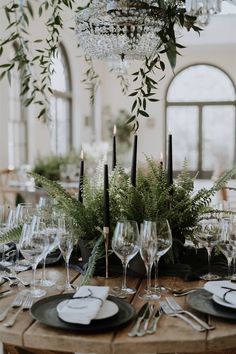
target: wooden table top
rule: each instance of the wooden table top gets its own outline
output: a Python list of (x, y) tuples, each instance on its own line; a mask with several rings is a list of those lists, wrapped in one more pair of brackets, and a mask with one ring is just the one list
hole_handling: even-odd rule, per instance
[[(38, 349), (43, 353), (47, 351), (59, 351), (68, 353), (72, 352), (87, 353), (110, 354), (128, 354), (173, 353), (194, 353), (222, 351), (231, 348), (236, 348), (236, 323), (213, 317), (210, 319), (205, 315), (198, 313), (198, 316), (205, 320), (210, 321), (217, 329), (207, 332), (196, 332), (180, 319), (167, 317), (163, 315), (159, 323), (156, 333), (142, 337), (129, 337), (127, 335), (133, 324), (131, 323), (122, 329), (115, 332), (109, 332), (101, 334), (88, 334), (84, 335), (67, 331), (57, 329), (43, 325), (38, 322), (33, 320), (28, 312), (21, 312), (15, 325), (11, 328), (5, 328), (2, 322), (0, 324), (0, 342), (22, 347)], [(198, 286), (203, 285), (202, 281), (186, 282), (177, 278), (160, 278), (160, 283), (166, 286), (175, 288)], [(64, 267), (60, 266), (47, 269), (48, 278), (57, 280), (57, 283), (64, 283), (65, 275)], [(108, 285), (112, 287), (120, 284), (121, 278), (106, 279), (100, 278), (94, 278), (91, 283), (98, 285)], [(128, 285), (137, 288), (138, 292), (146, 286), (146, 281), (133, 278), (128, 278)], [(0, 311), (10, 304), (17, 290), (15, 289), (13, 294), (0, 299)], [(126, 299), (138, 310), (143, 303), (136, 294)], [(81, 276), (75, 270), (70, 269), (71, 281), (77, 286), (81, 280)], [(31, 277), (31, 272), (20, 273), (22, 279), (29, 280)], [(54, 287), (47, 289), (49, 295), (53, 295), (60, 292)], [(185, 297), (177, 298), (177, 301), (186, 308)], [(8, 286), (4, 284), (1, 286), (1, 290)], [(235, 352), (231, 350), (226, 352), (231, 354)], [(37, 273), (40, 278), (41, 271)]]

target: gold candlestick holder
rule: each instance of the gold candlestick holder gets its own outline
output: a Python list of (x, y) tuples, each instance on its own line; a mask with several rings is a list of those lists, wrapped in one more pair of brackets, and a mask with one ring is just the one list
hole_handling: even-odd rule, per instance
[(108, 279), (109, 277), (108, 267), (109, 267), (108, 255), (109, 239), (109, 227), (104, 227), (103, 229), (103, 233), (105, 245), (105, 278)]

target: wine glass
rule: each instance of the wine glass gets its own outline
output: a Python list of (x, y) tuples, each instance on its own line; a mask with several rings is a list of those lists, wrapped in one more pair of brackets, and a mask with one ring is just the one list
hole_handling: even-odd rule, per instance
[[(30, 223), (32, 218), (35, 211), (35, 208), (32, 203), (19, 203), (16, 208), (15, 213), (15, 224), (11, 226), (17, 226), (24, 223)], [(16, 250), (16, 254), (14, 267), (11, 268), (16, 272), (19, 272), (27, 270), (29, 265), (27, 264), (26, 260), (22, 260), (18, 259), (20, 258), (19, 242), (17, 239), (15, 242)]]
[[(58, 227), (58, 219), (56, 218), (51, 217), (48, 221), (48, 219), (43, 219), (46, 225), (46, 228), (48, 240), (48, 248), (44, 255), (43, 261), (42, 274), (42, 278), (39, 282), (40, 285), (45, 287), (49, 287), (54, 286), (56, 282), (55, 281), (51, 279), (47, 279), (46, 274), (46, 261), (47, 257), (54, 249), (58, 247), (59, 242)], [(42, 220), (41, 217), (40, 220)]]
[(23, 226), (22, 232), (19, 243), (19, 247), (22, 254), (24, 258), (28, 260), (32, 267), (33, 274), (32, 281), (32, 290), (29, 290), (33, 297), (40, 297), (45, 295), (47, 291), (35, 287), (35, 279), (36, 269), (39, 262), (43, 259), (44, 255), (48, 248), (48, 240), (45, 223), (39, 221), (33, 228), (31, 223), (25, 223)]
[(223, 253), (227, 260), (228, 268), (228, 279), (231, 279), (231, 266), (232, 262), (236, 255), (236, 221), (229, 218), (227, 219), (223, 219), (221, 222), (222, 231), (221, 233), (220, 240), (218, 244), (218, 246), (222, 253)]
[(211, 256), (213, 248), (219, 243), (220, 239), (221, 232), (221, 228), (220, 221), (216, 218), (206, 218), (199, 221), (194, 236), (197, 241), (204, 247), (206, 248), (208, 256), (208, 273), (200, 277), (201, 279), (209, 281), (212, 280), (216, 280), (220, 278), (218, 275), (214, 274), (211, 273)]
[(61, 219), (60, 217), (58, 224), (59, 224), (58, 233), (58, 245), (65, 262), (66, 270), (66, 281), (65, 285), (61, 287), (61, 286), (57, 287), (60, 289), (69, 290), (74, 290), (70, 283), (69, 268), (69, 262), (71, 254), (73, 250), (74, 242), (73, 226), (73, 222), (72, 218), (66, 217), (62, 217)]
[(158, 269), (159, 261), (162, 256), (168, 252), (172, 245), (172, 234), (168, 220), (164, 219), (166, 220), (159, 220), (156, 222), (156, 226), (157, 248), (157, 252), (154, 261), (155, 276), (154, 281), (154, 285), (153, 290), (158, 292), (167, 290), (165, 288), (161, 288), (158, 283)]
[(122, 263), (123, 267), (123, 278), (121, 288), (115, 288), (116, 291), (118, 291), (117, 296), (123, 297), (126, 295), (133, 294), (137, 291), (132, 288), (128, 288), (126, 278), (127, 266), (130, 260), (138, 253), (139, 249), (139, 232), (137, 222), (133, 221), (125, 221), (123, 222), (118, 222), (116, 226), (112, 240), (112, 248), (114, 252), (120, 259)]
[(156, 222), (150, 221), (144, 221), (142, 225), (141, 224), (140, 245), (140, 253), (142, 258), (144, 262), (147, 273), (147, 288), (145, 293), (139, 295), (140, 298), (146, 301), (157, 300), (160, 298), (160, 295), (152, 292), (151, 287), (151, 271), (157, 252), (158, 247), (157, 238)]

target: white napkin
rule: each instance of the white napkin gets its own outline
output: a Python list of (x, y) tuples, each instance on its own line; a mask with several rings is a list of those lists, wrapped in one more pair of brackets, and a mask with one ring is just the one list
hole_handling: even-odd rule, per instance
[[(207, 282), (204, 286), (204, 289), (216, 295), (226, 301), (236, 306), (236, 288), (236, 284), (226, 280), (222, 280), (224, 281), (211, 281)], [(228, 292), (228, 291), (230, 290), (228, 289), (221, 288), (223, 287), (229, 288), (231, 289), (235, 289), (235, 291), (233, 291)], [(229, 293), (226, 294), (226, 296), (225, 294), (227, 292)], [(225, 295), (225, 297), (224, 299), (224, 295)]]
[(58, 312), (58, 316), (63, 320), (67, 322), (87, 325), (96, 317), (108, 295), (109, 287), (97, 286), (81, 286), (78, 290), (73, 297), (73, 299), (63, 302), (63, 306), (58, 306), (57, 310)]

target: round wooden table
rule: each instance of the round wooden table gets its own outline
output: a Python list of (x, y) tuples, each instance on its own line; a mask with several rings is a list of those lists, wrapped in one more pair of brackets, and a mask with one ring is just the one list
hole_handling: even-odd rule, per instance
[[(34, 353), (41, 354), (61, 352), (68, 353), (128, 354), (176, 353), (217, 353), (232, 354), (236, 352), (236, 332), (236, 322), (232, 322), (218, 318), (213, 317), (210, 319), (199, 313), (198, 314), (202, 319), (210, 321), (217, 329), (207, 332), (197, 332), (193, 330), (181, 320), (176, 318), (171, 318), (163, 315), (159, 323), (158, 328), (155, 334), (142, 337), (129, 337), (127, 334), (132, 326), (132, 323), (116, 332), (110, 332), (99, 334), (84, 335), (57, 329), (43, 325), (38, 322), (33, 320), (28, 312), (21, 312), (15, 325), (11, 328), (5, 328), (2, 322), (0, 324), (0, 340), (4, 343), (5, 353), (13, 354)], [(184, 287), (201, 286), (203, 281), (185, 282), (179, 278), (160, 278), (160, 283), (166, 286), (179, 288)], [(59, 267), (47, 268), (48, 277), (57, 280), (58, 283), (63, 283), (65, 276), (64, 267), (60, 266)], [(98, 285), (108, 285), (112, 287), (120, 284), (121, 278), (116, 278), (110, 279), (94, 278), (91, 283)], [(146, 286), (146, 281), (129, 277), (128, 284), (140, 291)], [(15, 295), (18, 289), (14, 289), (13, 294), (0, 299), (0, 310), (5, 308), (11, 302)], [(130, 296), (128, 300), (136, 309), (140, 308), (143, 303), (136, 294), (135, 296)], [(76, 286), (80, 283), (81, 277), (75, 270), (71, 269), (71, 279)], [(31, 276), (30, 271), (19, 274), (24, 279), (29, 280)], [(48, 295), (52, 295), (58, 293), (57, 288), (48, 288)], [(186, 307), (185, 301), (185, 297), (177, 298), (177, 302)], [(1, 286), (1, 290), (7, 287), (7, 283)], [(37, 276), (41, 275), (40, 269)]]

